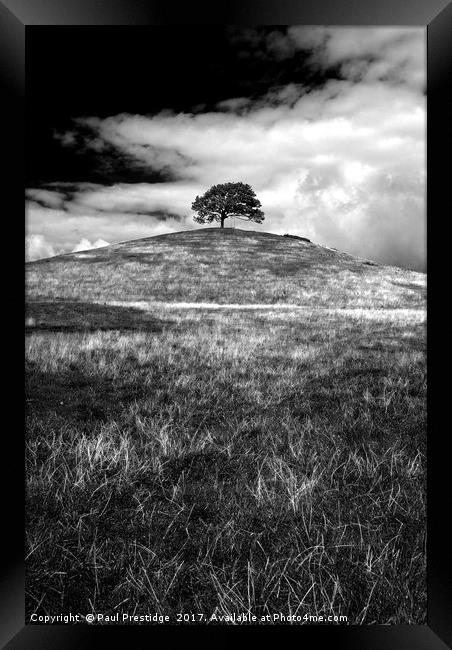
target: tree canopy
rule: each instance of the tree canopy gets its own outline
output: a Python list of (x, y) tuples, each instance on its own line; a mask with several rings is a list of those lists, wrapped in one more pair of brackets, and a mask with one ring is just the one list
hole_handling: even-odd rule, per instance
[(261, 223), (265, 219), (264, 214), (261, 208), (261, 204), (251, 186), (240, 182), (235, 183), (227, 183), (214, 185), (201, 196), (197, 196), (192, 205), (192, 210), (197, 213), (193, 220), (199, 223), (211, 223), (214, 221), (220, 222), (223, 229), (225, 219), (233, 216), (239, 219)]

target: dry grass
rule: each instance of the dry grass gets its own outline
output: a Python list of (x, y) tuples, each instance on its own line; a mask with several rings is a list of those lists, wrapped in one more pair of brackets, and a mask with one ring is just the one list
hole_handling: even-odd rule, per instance
[[(117, 287), (115, 298), (98, 301), (98, 286), (93, 282), (82, 303), (74, 298), (75, 287), (63, 286), (59, 273), (54, 276), (53, 300), (49, 300), (49, 262), (31, 265), (27, 351), (27, 500), (27, 613), (81, 612), (188, 613), (227, 615), (238, 613), (301, 615), (347, 615), (349, 623), (425, 623), (425, 349), (424, 308), (420, 294), (398, 301), (401, 309), (322, 309), (315, 301), (305, 308), (209, 309), (168, 305), (169, 294), (146, 276), (153, 288), (143, 301)], [(374, 278), (374, 289), (388, 308), (393, 302)], [(227, 296), (217, 288), (216, 303), (225, 303)], [(230, 302), (249, 302), (236, 294)]]

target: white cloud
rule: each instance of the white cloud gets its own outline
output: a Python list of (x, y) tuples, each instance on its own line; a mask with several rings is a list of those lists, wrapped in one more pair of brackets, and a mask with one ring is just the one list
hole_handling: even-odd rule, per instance
[(28, 198), (37, 202), (53, 208), (62, 208), (64, 204), (66, 198), (64, 194), (58, 191), (47, 190), (43, 189), (36, 189), (30, 188), (25, 192)]
[(83, 238), (72, 250), (72, 252), (76, 252), (88, 250), (108, 246), (110, 243), (102, 239), (98, 239), (92, 243), (87, 239)]
[(30, 261), (50, 257), (56, 254), (54, 248), (42, 234), (30, 234), (26, 236), (25, 245), (25, 260)]
[(118, 184), (104, 188), (100, 187), (92, 191), (86, 191), (75, 194), (73, 203), (70, 210), (84, 213), (87, 209), (112, 212), (139, 214), (166, 212), (189, 216), (191, 203), (194, 198), (194, 193), (198, 188), (197, 183), (188, 183), (176, 182), (174, 183), (159, 183), (149, 184), (145, 183), (125, 184)]
[[(161, 221), (157, 221), (147, 216), (128, 212), (110, 211), (101, 212), (91, 208), (85, 208), (75, 203), (68, 205), (69, 210), (58, 210), (47, 208), (29, 201), (26, 206), (26, 229), (29, 236), (39, 234), (45, 229), (47, 239), (52, 242), (55, 254), (70, 252), (84, 239), (90, 241), (102, 240), (112, 243), (129, 240), (177, 231), (186, 228), (179, 221), (171, 217)], [(196, 227), (193, 222), (189, 227)]]

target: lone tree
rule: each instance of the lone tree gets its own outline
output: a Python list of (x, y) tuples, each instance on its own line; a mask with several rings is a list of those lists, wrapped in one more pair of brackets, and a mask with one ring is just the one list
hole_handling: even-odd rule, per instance
[(213, 185), (203, 196), (197, 196), (192, 205), (192, 210), (198, 214), (193, 219), (199, 223), (211, 223), (218, 220), (224, 229), (224, 221), (229, 217), (233, 216), (239, 219), (261, 223), (265, 219), (264, 214), (261, 208), (261, 204), (250, 185), (239, 182), (235, 183), (228, 183)]

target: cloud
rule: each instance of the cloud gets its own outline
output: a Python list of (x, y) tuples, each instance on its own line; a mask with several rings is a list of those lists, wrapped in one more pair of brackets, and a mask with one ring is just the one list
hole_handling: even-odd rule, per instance
[(309, 64), (325, 69), (338, 65), (342, 77), (358, 81), (385, 81), (409, 86), (424, 91), (426, 81), (426, 43), (425, 36), (419, 28), (398, 27), (382, 28), (369, 28), (349, 27), (345, 28), (327, 27), (310, 28), (300, 27), (291, 27), (288, 31), (288, 38), (293, 40), (296, 46), (310, 51)]
[[(113, 243), (179, 231), (185, 228), (180, 221), (169, 215), (164, 215), (165, 218), (155, 217), (128, 212), (108, 211), (98, 211), (94, 208), (82, 207), (74, 202), (67, 204), (66, 209), (62, 210), (53, 209), (30, 201), (26, 205), (26, 229), (29, 236), (41, 236), (44, 231), (46, 240), (51, 242), (55, 254), (70, 252), (83, 240), (90, 242), (101, 240)], [(188, 227), (195, 227), (194, 223)]]
[[(293, 28), (268, 35), (255, 30), (247, 30), (248, 48), (281, 59), (302, 53), (309, 66), (326, 70), (337, 67), (340, 74), (311, 89), (299, 81), (274, 88), (258, 99), (241, 97), (225, 99), (209, 112), (175, 113), (168, 110), (152, 116), (126, 114), (78, 119), (84, 138), (89, 131), (98, 149), (101, 145), (153, 171), (171, 171), (171, 181), (151, 183), (114, 183), (109, 186), (83, 184), (66, 192), (60, 187), (28, 191), (28, 221), (31, 233), (45, 232), (56, 249), (67, 245), (71, 251), (81, 239), (119, 241), (195, 227), (190, 207), (194, 198), (215, 183), (238, 181), (251, 183), (261, 201), (266, 215), (264, 230), (305, 235), (317, 242), (387, 263), (425, 270), (425, 98), (423, 94), (425, 33), (422, 29), (370, 28)], [(74, 135), (67, 139), (70, 145), (78, 138)], [(263, 228), (249, 223), (249, 228)]]
[[(171, 157), (180, 180), (208, 184), (231, 175), (238, 180), (244, 174), (250, 182), (262, 187), (274, 182), (275, 175), (310, 166), (313, 157), (323, 153), (362, 157), (373, 157), (376, 163), (384, 157), (384, 143), (395, 136), (402, 156), (404, 147), (423, 134), (424, 102), (408, 89), (389, 88), (381, 84), (353, 84), (346, 82), (331, 81), (321, 89), (302, 96), (291, 106), (283, 102), (278, 107), (264, 101), (241, 114), (220, 111), (201, 114), (161, 114), (151, 117), (124, 114), (97, 121), (99, 134), (117, 147), (157, 168), (168, 165)], [(163, 159), (157, 154), (164, 148), (171, 152)], [(154, 157), (150, 152), (155, 149), (157, 153)]]
[(409, 174), (397, 164), (378, 170), (356, 163), (351, 163), (339, 170), (327, 163), (313, 173), (308, 174), (298, 186), (296, 204), (305, 215), (309, 236), (315, 241), (334, 241), (335, 247), (344, 250), (349, 250), (360, 256), (378, 260), (384, 263), (422, 269), (425, 262), (425, 238), (424, 197), (416, 189), (423, 186), (422, 174), (414, 169)]
[(242, 52), (270, 60), (283, 61), (301, 55), (305, 66), (323, 72), (335, 70), (339, 78), (348, 79), (355, 81), (382, 81), (411, 86), (421, 90), (425, 90), (426, 76), (426, 42), (425, 35), (420, 28), (402, 27), (323, 27), (293, 26), (284, 31), (279, 28), (269, 32), (262, 28), (250, 28), (246, 29), (234, 28), (230, 31), (230, 39)]
[(65, 194), (59, 191), (55, 191), (46, 189), (35, 189), (31, 188), (26, 191), (26, 196), (30, 199), (41, 205), (47, 206), (53, 208), (62, 208), (64, 205), (66, 198), (67, 198)]
[(74, 212), (81, 213), (91, 210), (98, 211), (122, 213), (130, 213), (134, 215), (148, 215), (157, 220), (164, 220), (168, 218), (179, 220), (179, 215), (189, 215), (194, 192), (197, 186), (195, 183), (156, 183), (152, 184), (142, 183), (127, 184), (123, 183), (107, 187), (98, 187), (89, 192), (83, 191), (74, 194), (72, 203), (69, 209)]
[(76, 252), (88, 250), (108, 246), (110, 243), (102, 239), (98, 239), (92, 244), (88, 239), (84, 238), (73, 248), (72, 252)]
[(25, 257), (26, 261), (31, 261), (43, 258), (51, 257), (55, 255), (54, 247), (49, 243), (43, 235), (39, 234), (26, 235), (25, 246)]

